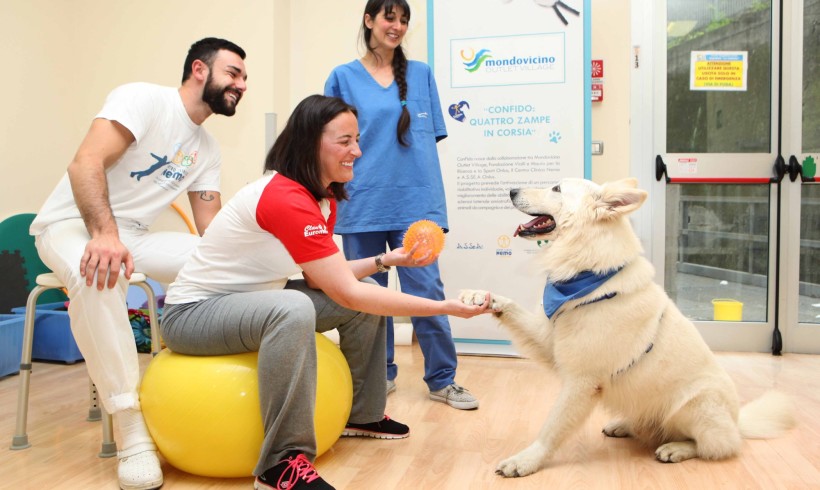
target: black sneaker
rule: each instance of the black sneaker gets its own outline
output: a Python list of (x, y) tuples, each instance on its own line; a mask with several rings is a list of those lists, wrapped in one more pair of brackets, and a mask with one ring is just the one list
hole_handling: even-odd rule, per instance
[(391, 419), (386, 414), (381, 421), (364, 424), (360, 424), (348, 423), (343, 431), (342, 436), (353, 437), (359, 436), (364, 437), (369, 437), (381, 439), (397, 439), (409, 437), (409, 427)]
[(332, 486), (322, 479), (308, 459), (302, 453), (283, 460), (267, 470), (261, 475), (257, 476), (254, 483), (254, 488), (258, 490), (299, 490), (303, 489), (318, 490), (336, 490)]

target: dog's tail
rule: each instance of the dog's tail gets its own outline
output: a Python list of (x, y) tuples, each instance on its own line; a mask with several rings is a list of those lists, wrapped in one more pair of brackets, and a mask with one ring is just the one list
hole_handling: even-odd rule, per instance
[(787, 430), (793, 428), (796, 424), (794, 413), (794, 405), (791, 399), (785, 394), (775, 391), (769, 391), (744, 406), (740, 410), (738, 424), (742, 437), (750, 439), (768, 439), (778, 437)]

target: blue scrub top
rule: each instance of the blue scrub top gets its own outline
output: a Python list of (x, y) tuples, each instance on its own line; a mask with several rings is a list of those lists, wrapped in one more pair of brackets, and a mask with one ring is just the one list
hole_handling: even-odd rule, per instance
[(346, 186), (350, 199), (339, 203), (335, 232), (341, 234), (377, 231), (403, 230), (418, 219), (429, 219), (448, 230), (445, 195), (436, 143), (447, 136), (446, 129), (435, 81), (429, 66), (417, 61), (408, 61), (406, 78), (407, 84), (407, 108), (411, 117), (411, 125), (405, 137), (409, 147), (399, 145), (396, 132), (401, 106), (395, 81), (385, 88), (370, 75), (359, 60), (335, 67), (325, 85), (325, 95), (339, 97), (357, 108), (362, 156), (354, 162), (354, 178)]

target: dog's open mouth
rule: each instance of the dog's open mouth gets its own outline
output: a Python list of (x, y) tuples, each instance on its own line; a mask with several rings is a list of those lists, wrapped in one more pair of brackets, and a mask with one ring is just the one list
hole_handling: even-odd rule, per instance
[(513, 235), (525, 237), (550, 233), (555, 229), (556, 225), (553, 217), (549, 215), (539, 215), (532, 220), (524, 224), (520, 224)]

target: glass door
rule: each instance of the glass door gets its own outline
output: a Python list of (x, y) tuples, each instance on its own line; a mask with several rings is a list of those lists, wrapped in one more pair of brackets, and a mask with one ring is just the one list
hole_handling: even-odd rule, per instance
[(820, 0), (805, 0), (784, 5), (784, 16), (791, 28), (783, 31), (790, 34), (784, 38), (784, 167), (787, 177), (783, 181), (784, 214), (783, 221), (785, 230), (781, 258), (783, 269), (783, 295), (781, 319), (784, 352), (820, 353), (820, 185), (818, 181), (817, 164), (820, 159), (820, 85), (816, 81), (820, 74)]
[(654, 65), (657, 74), (654, 104), (655, 110), (655, 177), (663, 186), (655, 198), (662, 201), (664, 212), (653, 217), (654, 247), (663, 250), (662, 284), (684, 314), (694, 322), (714, 350), (769, 351), (778, 340), (776, 333), (778, 250), (778, 182), (774, 170), (779, 155), (780, 74), (779, 4), (757, 0), (668, 0), (655, 13), (664, 29), (656, 31)]
[[(650, 10), (652, 31), (647, 42), (653, 96), (649, 111), (653, 124), (646, 148), (652, 147), (652, 172), (657, 182), (651, 188), (649, 248), (661, 282), (686, 316), (693, 320), (709, 345), (716, 350), (820, 353), (820, 188), (816, 169), (820, 154), (820, 83), (820, 0), (788, 1), (754, 0), (635, 0), (633, 30), (642, 31), (640, 9)], [(645, 172), (648, 158), (641, 163), (632, 167)]]

